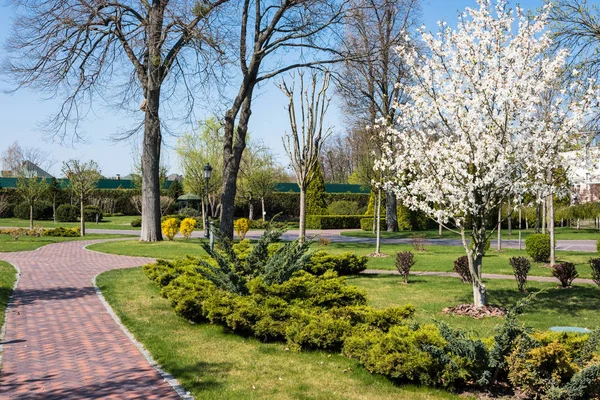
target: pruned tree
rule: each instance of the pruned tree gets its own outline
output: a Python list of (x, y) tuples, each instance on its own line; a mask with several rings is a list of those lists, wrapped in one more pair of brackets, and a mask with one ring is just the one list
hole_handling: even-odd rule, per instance
[[(299, 240), (304, 241), (306, 230), (306, 189), (314, 177), (322, 145), (331, 132), (330, 128), (324, 126), (324, 120), (330, 101), (327, 96), (330, 80), (329, 72), (322, 74), (322, 80), (319, 86), (319, 74), (316, 70), (312, 72), (307, 87), (305, 87), (304, 72), (300, 71), (298, 75), (299, 79), (299, 94), (295, 94), (296, 83), (294, 74), (290, 85), (283, 79), (278, 86), (288, 99), (288, 112), (290, 123), (290, 133), (286, 133), (283, 138), (283, 146), (290, 160), (291, 167), (295, 174), (297, 183), (300, 189), (300, 207)], [(297, 114), (296, 105), (299, 105), (299, 115)]]
[[(212, 11), (227, 0), (194, 2), (186, 1), (133, 1), (33, 0), (12, 0), (17, 13), (11, 36), (7, 43), (8, 53), (5, 70), (12, 75), (18, 88), (29, 87), (64, 97), (64, 101), (48, 125), (53, 134), (64, 140), (70, 132), (75, 139), (81, 136), (79, 122), (86, 114), (97, 93), (118, 95), (111, 104), (125, 108), (134, 101), (143, 99), (139, 108), (143, 114), (139, 128), (143, 126), (142, 175), (142, 196), (143, 200), (141, 241), (162, 241), (160, 222), (160, 180), (159, 176), (162, 136), (161, 129), (166, 119), (160, 115), (160, 104), (182, 87), (184, 93), (190, 93), (194, 88), (193, 78), (203, 79), (208, 76), (210, 50), (218, 46), (218, 41), (211, 37), (209, 26)], [(194, 99), (188, 97), (190, 108)], [(186, 62), (186, 58), (193, 58), (194, 62)]]
[(320, 158), (320, 163), (323, 169), (324, 178), (327, 182), (334, 183), (348, 183), (348, 180), (355, 167), (353, 161), (351, 144), (348, 136), (343, 136), (338, 134), (332, 136), (324, 143)]
[[(551, 54), (546, 11), (537, 16), (525, 13), (519, 6), (513, 14), (504, 1), (478, 0), (479, 8), (470, 8), (460, 15), (457, 31), (442, 26), (438, 35), (420, 32), (429, 52), (427, 57), (418, 56), (413, 49), (406, 48), (400, 53), (416, 79), (413, 84), (406, 87), (410, 102), (398, 105), (397, 129), (389, 128), (385, 135), (394, 135), (395, 145), (386, 147), (378, 166), (389, 177), (386, 183), (411, 207), (422, 211), (460, 234), (472, 277), (474, 305), (481, 306), (486, 303), (486, 288), (482, 280), (483, 253), (486, 242), (493, 232), (486, 229), (487, 223), (495, 220), (497, 208), (503, 200), (518, 193), (551, 193), (554, 188), (546, 179), (549, 169), (561, 166), (568, 169), (569, 163), (558, 152), (574, 148), (587, 121), (597, 110), (598, 89), (588, 82), (574, 82), (566, 87), (561, 87), (568, 51), (562, 50)], [(548, 91), (560, 88), (554, 96), (548, 96)]]
[(29, 206), (29, 228), (34, 229), (34, 220), (33, 216), (35, 203), (42, 197), (45, 195), (48, 188), (48, 184), (45, 178), (40, 178), (33, 174), (31, 174), (29, 170), (21, 169), (17, 178), (17, 192), (21, 197)]
[(85, 215), (84, 211), (85, 203), (89, 196), (96, 188), (101, 175), (96, 162), (92, 160), (85, 162), (78, 160), (72, 159), (63, 163), (62, 171), (69, 181), (69, 186), (78, 200), (80, 208), (80, 235), (85, 237)]
[(233, 238), (234, 202), (236, 197), (237, 179), (245, 146), (255, 88), (280, 74), (297, 68), (334, 63), (344, 58), (335, 47), (334, 37), (338, 35), (337, 29), (342, 25), (348, 0), (311, 0), (307, 1), (287, 0), (242, 0), (241, 5), (229, 11), (226, 17), (229, 22), (235, 14), (235, 30), (239, 29), (239, 43), (232, 58), (239, 61), (238, 81), (240, 82), (233, 100), (225, 114), (224, 123), (222, 211), (220, 229), (226, 237)]
[[(347, 28), (342, 45), (351, 56), (341, 66), (337, 86), (348, 123), (353, 129), (385, 125), (392, 126), (397, 112), (392, 104), (405, 101), (403, 89), (409, 78), (408, 69), (396, 52), (396, 47), (412, 45), (406, 33), (413, 30), (418, 20), (421, 0), (351, 0), (352, 6), (347, 19)], [(396, 195), (389, 189), (386, 193), (386, 223), (388, 231), (398, 231)], [(368, 140), (362, 143), (370, 151), (380, 155), (384, 142), (378, 134), (378, 129), (370, 129), (363, 132), (369, 133)], [(369, 183), (374, 190), (378, 180), (374, 180)]]

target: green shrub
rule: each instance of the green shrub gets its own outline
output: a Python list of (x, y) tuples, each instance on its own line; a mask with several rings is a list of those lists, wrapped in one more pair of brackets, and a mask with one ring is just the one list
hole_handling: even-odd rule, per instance
[(178, 212), (178, 219), (182, 220), (186, 218), (192, 218), (196, 219), (202, 216), (201, 212), (196, 209), (189, 207), (183, 207), (185, 208), (181, 208)]
[[(47, 220), (52, 219), (53, 215), (53, 211), (52, 204), (48, 202), (44, 201), (38, 201), (34, 203), (33, 212), (33, 219), (38, 220)], [(20, 219), (29, 220), (30, 216), (30, 209), (28, 203), (20, 203), (15, 206), (13, 210), (15, 217)]]
[(265, 229), (268, 227), (269, 223), (269, 221), (264, 221), (261, 219), (258, 219), (254, 220), (250, 220), (250, 228), (253, 229)]
[(93, 205), (88, 205), (84, 207), (84, 218), (86, 222), (96, 222), (96, 216), (98, 216), (98, 221), (102, 221), (103, 217), (103, 213), (101, 209), (97, 206)]
[(59, 222), (76, 222), (78, 218), (78, 208), (69, 204), (60, 204), (56, 209), (56, 220)]
[(43, 231), (43, 235), (45, 236), (56, 237), (79, 237), (80, 235), (80, 227), (72, 228), (56, 227), (58, 228), (51, 229), (47, 229)]
[(599, 252), (600, 254), (600, 239), (598, 239), (596, 245), (597, 252)]
[(365, 217), (362, 215), (307, 215), (306, 220), (306, 227), (309, 229), (356, 229), (360, 228), (360, 221)]
[(358, 204), (354, 201), (343, 200), (339, 200), (333, 202), (328, 205), (327, 209), (329, 215), (358, 215), (363, 214), (365, 210), (360, 208)]
[(289, 348), (296, 351), (305, 350), (316, 350), (318, 349), (339, 352), (342, 348), (346, 337), (351, 334), (352, 327), (349, 321), (338, 318), (334, 318), (327, 313), (316, 314), (310, 313), (304, 313), (303, 315), (292, 322), (286, 329), (286, 337)]
[(365, 270), (368, 259), (366, 256), (357, 256), (351, 252), (347, 252), (337, 255), (330, 254), (323, 250), (319, 250), (312, 253), (309, 263), (305, 266), (305, 270), (316, 275), (322, 275), (328, 270), (333, 270), (339, 275), (355, 275)]
[[(365, 217), (363, 216), (360, 220), (360, 228), (364, 231), (372, 231), (373, 229), (373, 222), (374, 218), (372, 217)], [(384, 215), (380, 219), (380, 224), (383, 231), (386, 224), (386, 220)]]
[(526, 251), (529, 256), (536, 262), (549, 262), (550, 252), (550, 236), (546, 234), (531, 234), (525, 241)]
[(130, 224), (133, 227), (141, 227), (142, 223), (142, 219), (140, 218), (136, 218), (132, 220)]

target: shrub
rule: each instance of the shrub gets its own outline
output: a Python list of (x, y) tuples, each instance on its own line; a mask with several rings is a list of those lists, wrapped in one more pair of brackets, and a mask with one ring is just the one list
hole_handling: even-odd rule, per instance
[(136, 218), (132, 220), (130, 224), (131, 224), (132, 227), (141, 227), (142, 223), (142, 219), (140, 218)]
[(404, 278), (404, 283), (408, 283), (408, 277), (410, 270), (415, 263), (414, 256), (412, 252), (408, 251), (404, 251), (396, 253), (396, 258), (395, 265), (398, 271)]
[(103, 217), (103, 213), (101, 209), (97, 206), (93, 205), (88, 205), (84, 207), (84, 218), (86, 222), (96, 222), (96, 216), (98, 216), (98, 221), (102, 221)]
[(168, 239), (169, 240), (173, 240), (174, 237), (177, 233), (179, 229), (179, 221), (175, 218), (169, 218), (162, 222), (161, 225), (162, 232)]
[[(53, 213), (52, 204), (48, 202), (44, 201), (38, 201), (34, 203), (33, 212), (33, 219), (38, 220), (52, 219)], [(30, 216), (30, 209), (28, 203), (20, 203), (15, 206), (13, 210), (15, 217), (21, 219), (29, 220)]]
[(56, 220), (59, 222), (76, 222), (78, 217), (78, 208), (69, 204), (60, 204), (56, 209)]
[(598, 239), (597, 242), (596, 246), (597, 252), (599, 252), (600, 254), (600, 239)]
[(591, 258), (589, 261), (590, 267), (592, 271), (592, 273), (591, 271), (593, 281), (598, 285), (600, 285), (600, 258)]
[(422, 235), (413, 235), (412, 239), (412, 243), (415, 250), (416, 251), (423, 252), (427, 251), (427, 239)]
[(468, 262), (468, 256), (462, 256), (454, 261), (454, 265), (453, 270), (458, 273), (460, 278), (463, 283), (472, 283), (472, 278), (469, 267)]
[(237, 219), (234, 223), (234, 227), (237, 234), (240, 238), (242, 240), (244, 240), (245, 236), (249, 230), (250, 228), (250, 223), (248, 219), (246, 218), (239, 218), (241, 219)]
[(357, 256), (351, 252), (347, 252), (337, 255), (330, 254), (323, 250), (318, 250), (311, 255), (310, 260), (305, 267), (305, 270), (316, 275), (321, 275), (329, 270), (333, 270), (339, 275), (354, 275), (358, 274), (366, 269), (366, 264), (369, 259), (365, 256)]
[(307, 229), (358, 229), (361, 225), (361, 220), (365, 217), (362, 215), (307, 215), (306, 222)]
[(531, 268), (531, 265), (528, 259), (524, 257), (509, 257), (509, 264), (513, 267), (513, 272), (518, 284), (518, 290), (524, 293), (528, 274)]
[(532, 234), (525, 240), (526, 250), (527, 254), (536, 262), (548, 262), (550, 255), (550, 236), (546, 234)]
[(180, 224), (180, 232), (185, 239), (189, 239), (196, 226), (197, 221), (195, 219), (191, 218), (185, 218)]
[[(365, 217), (363, 216), (360, 220), (360, 228), (364, 231), (372, 231), (373, 229), (373, 224), (374, 218), (372, 217)], [(385, 227), (386, 223), (386, 221), (385, 216), (381, 216), (380, 221), (381, 227)]]
[(574, 279), (578, 277), (578, 273), (574, 264), (569, 262), (563, 262), (565, 263), (560, 263), (553, 266), (552, 271), (552, 275), (558, 279), (561, 283), (562, 287), (570, 287)]
[(332, 202), (327, 206), (328, 214), (333, 215), (358, 215), (364, 213), (364, 209), (362, 210), (360, 209), (358, 204), (354, 201), (342, 200)]
[(331, 244), (331, 240), (325, 237), (319, 237), (319, 246), (327, 246)]
[(250, 220), (250, 228), (253, 229), (265, 229), (268, 227), (269, 223), (268, 221), (265, 221), (261, 219), (258, 219), (254, 220)]
[(51, 229), (47, 229), (43, 231), (43, 235), (45, 236), (56, 237), (78, 237), (81, 235), (79, 227), (72, 228), (56, 227), (58, 228)]
[(196, 219), (200, 217), (201, 217), (201, 212), (196, 209), (189, 207), (183, 207), (185, 208), (181, 208), (178, 212), (179, 216), (181, 216), (180, 219), (190, 218), (194, 218)]

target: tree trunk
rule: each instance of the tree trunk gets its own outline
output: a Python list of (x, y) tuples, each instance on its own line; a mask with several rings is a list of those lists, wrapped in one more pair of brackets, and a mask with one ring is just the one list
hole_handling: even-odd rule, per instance
[(262, 220), (265, 221), (266, 219), (265, 204), (265, 200), (263, 196), (261, 199), (262, 216)]
[(547, 209), (547, 201), (545, 198), (544, 200), (541, 206), (542, 206), (542, 223), (541, 232), (542, 234), (546, 234), (547, 216), (546, 207)]
[(29, 208), (29, 228), (31, 230), (33, 230), (34, 225), (33, 220), (33, 212), (34, 204), (35, 203), (31, 202)]
[(537, 202), (536, 205), (536, 213), (535, 228), (535, 232), (536, 234), (540, 233), (540, 206), (541, 206), (539, 202)]
[(397, 207), (397, 199), (395, 194), (392, 190), (386, 191), (386, 226), (388, 232), (397, 232), (399, 228), (398, 226)]
[(304, 240), (306, 228), (306, 189), (303, 185), (300, 188), (300, 206), (299, 229), (299, 241), (302, 243)]
[(554, 217), (554, 206), (553, 195), (551, 194), (548, 199), (548, 212), (549, 216), (548, 223), (548, 230), (550, 237), (550, 265), (554, 267), (555, 261), (555, 240)]
[(251, 220), (255, 219), (254, 218), (254, 206), (252, 202), (252, 199), (250, 199), (249, 202), (249, 215), (248, 219)]
[(140, 241), (153, 242), (162, 240), (161, 223), (160, 194), (160, 156), (162, 140), (159, 113), (162, 78), (161, 64), (162, 58), (160, 47), (164, 11), (162, 2), (153, 1), (150, 13), (150, 25), (148, 29), (148, 71), (144, 94), (146, 98), (143, 142), (141, 163), (142, 175), (142, 224)]
[(443, 232), (443, 227), (441, 222), (438, 222), (438, 235), (441, 236), (442, 236)]
[(381, 190), (379, 187), (378, 191), (378, 195), (376, 209), (376, 249), (375, 253), (380, 255), (380, 241), (381, 225), (380, 221), (381, 211)]
[(53, 221), (55, 225), (57, 221), (56, 220), (56, 197), (53, 197)]
[(509, 237), (512, 236), (512, 213), (510, 196), (507, 200), (507, 216), (508, 214), (507, 221), (508, 235)]
[(502, 251), (502, 241), (501, 232), (502, 212), (502, 204), (501, 202), (498, 210), (497, 237), (497, 250), (498, 252)]
[(474, 229), (473, 236), (473, 243), (471, 244), (466, 237), (464, 228), (461, 228), (461, 237), (464, 249), (465, 249), (472, 278), (473, 298), (474, 305), (481, 307), (487, 304), (487, 295), (486, 288), (481, 279), (483, 252), (486, 239), (485, 228), (482, 224), (478, 229)]
[(80, 198), (80, 236), (83, 237), (85, 236), (85, 219), (84, 206), (84, 202), (83, 198)]
[(236, 109), (235, 106), (227, 111), (225, 119), (225, 127), (224, 148), (223, 155), (224, 159), (223, 174), (223, 192), (221, 200), (221, 212), (220, 229), (224, 236), (233, 239), (234, 205), (237, 188), (237, 177), (243, 152), (246, 146), (246, 137), (248, 125), (251, 113), (251, 100), (253, 88), (250, 87), (246, 96), (241, 105), (240, 116), (236, 127), (235, 122)]

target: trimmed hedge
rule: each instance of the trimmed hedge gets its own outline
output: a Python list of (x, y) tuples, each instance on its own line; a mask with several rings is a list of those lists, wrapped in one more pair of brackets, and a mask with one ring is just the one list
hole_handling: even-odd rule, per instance
[(549, 262), (550, 252), (550, 236), (546, 234), (531, 234), (525, 241), (526, 251), (529, 256), (536, 262)]
[(306, 218), (306, 225), (307, 229), (356, 229), (360, 228), (361, 220), (364, 216), (362, 215), (308, 215)]
[(96, 216), (98, 216), (98, 221), (102, 221), (103, 217), (103, 213), (101, 209), (97, 206), (92, 205), (88, 205), (84, 207), (84, 218), (86, 222), (96, 222)]
[(79, 214), (78, 208), (69, 204), (62, 204), (57, 207), (56, 212), (56, 220), (59, 222), (77, 222)]
[[(360, 228), (364, 231), (372, 231), (373, 229), (373, 224), (374, 218), (372, 217), (366, 217), (362, 216), (360, 220)], [(381, 230), (385, 230), (386, 225), (386, 221), (385, 216), (384, 216), (380, 218), (380, 222)]]
[[(52, 219), (53, 215), (53, 211), (52, 204), (46, 201), (41, 200), (34, 202), (33, 213), (33, 220), (47, 220)], [(29, 220), (30, 216), (30, 209), (28, 203), (23, 202), (23, 203), (18, 204), (14, 207), (13, 212), (15, 217), (20, 219)]]

